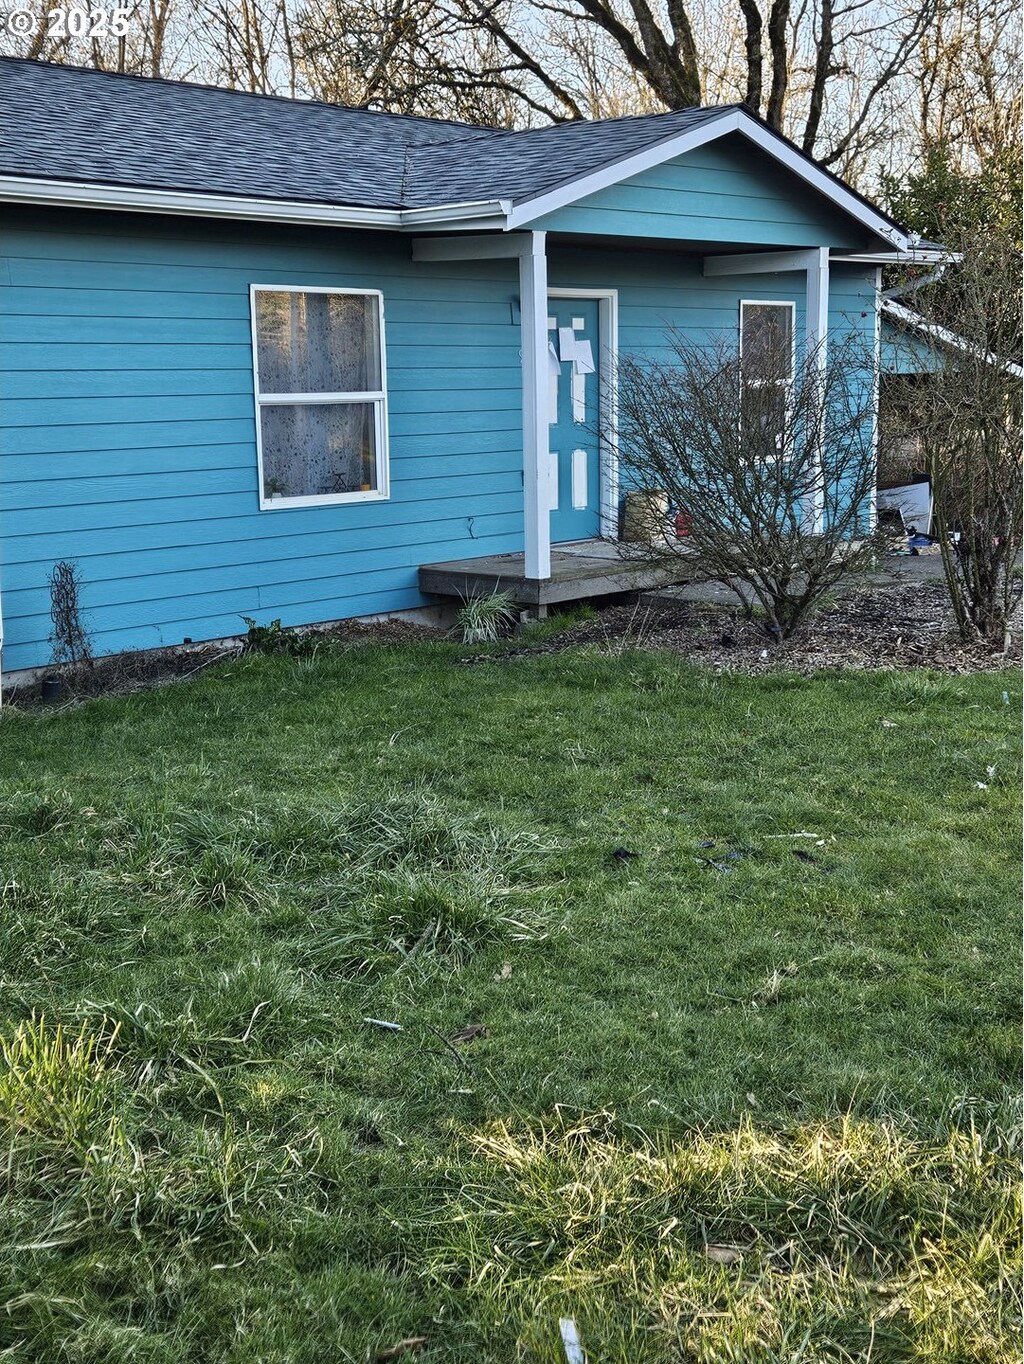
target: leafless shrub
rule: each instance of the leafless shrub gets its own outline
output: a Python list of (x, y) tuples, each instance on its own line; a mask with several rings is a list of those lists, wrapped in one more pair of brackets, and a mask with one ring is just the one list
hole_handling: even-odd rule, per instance
[(660, 491), (687, 517), (687, 534), (632, 549), (648, 557), (685, 556), (688, 574), (730, 586), (748, 612), (762, 608), (768, 636), (778, 641), (792, 634), (843, 576), (868, 564), (875, 549), (870, 527), (874, 473), (874, 398), (868, 359), (853, 343), (828, 356), (813, 350), (794, 360), (790, 346), (767, 334), (742, 355), (726, 344), (701, 344), (672, 332), (669, 359), (629, 359), (623, 365), (620, 387), (622, 457), (627, 480), (639, 488)]
[(1012, 618), (1022, 592), (1017, 565), (1022, 543), (1022, 500), (1024, 496), (1021, 361), (1022, 310), (1020, 248), (1008, 233), (993, 229), (960, 242), (963, 262), (950, 268), (943, 279), (914, 293), (907, 303), (924, 322), (907, 330), (904, 342), (920, 372), (901, 383), (899, 410), (920, 441), (924, 467), (931, 480), (934, 500), (933, 533), (938, 537), (956, 618), (963, 638), (1005, 647)]
[(51, 640), (54, 662), (79, 666), (92, 664), (91, 640), (82, 620), (80, 603), (81, 579), (77, 564), (67, 560), (54, 563), (48, 579), (51, 603), (50, 615), (52, 623)]

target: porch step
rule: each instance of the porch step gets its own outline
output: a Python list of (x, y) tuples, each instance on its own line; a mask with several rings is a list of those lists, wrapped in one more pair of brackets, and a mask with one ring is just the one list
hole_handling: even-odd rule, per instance
[(614, 541), (591, 540), (552, 549), (550, 579), (540, 580), (526, 578), (523, 553), (486, 556), (422, 565), (419, 569), (419, 589), (426, 594), (465, 600), (498, 592), (509, 592), (520, 607), (534, 608), (565, 604), (592, 598), (630, 593), (687, 581), (684, 564), (653, 565), (623, 557)]

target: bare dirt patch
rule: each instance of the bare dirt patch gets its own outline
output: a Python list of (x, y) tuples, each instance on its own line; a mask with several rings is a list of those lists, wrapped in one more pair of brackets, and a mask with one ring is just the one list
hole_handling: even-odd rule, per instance
[(721, 671), (740, 671), (752, 674), (781, 670), (809, 673), (825, 669), (894, 670), (925, 667), (953, 675), (995, 670), (1021, 658), (1020, 629), (1016, 630), (1011, 651), (1004, 653), (965, 643), (958, 634), (944, 581), (889, 579), (843, 588), (802, 633), (778, 645), (769, 639), (758, 619), (747, 619), (738, 604), (704, 598), (652, 596), (631, 605), (617, 605), (601, 612), (597, 619), (579, 622), (535, 649), (548, 653), (584, 644), (610, 649), (629, 647), (672, 651)]

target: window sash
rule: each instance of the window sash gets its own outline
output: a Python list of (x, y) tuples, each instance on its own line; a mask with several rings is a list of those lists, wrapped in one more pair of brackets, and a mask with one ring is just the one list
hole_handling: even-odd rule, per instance
[(740, 301), (739, 318), (739, 351), (741, 376), (743, 369), (743, 356), (745, 336), (747, 329), (747, 310), (762, 309), (778, 309), (788, 311), (788, 345), (786, 349), (786, 357), (788, 361), (787, 372), (777, 378), (765, 379), (750, 379), (743, 376), (743, 382), (754, 388), (765, 385), (788, 386), (794, 382), (796, 369), (796, 304), (791, 300), (774, 300), (744, 299)]
[[(788, 398), (791, 389), (796, 377), (796, 304), (791, 300), (771, 300), (752, 299), (740, 301), (739, 318), (739, 379), (741, 390), (770, 391), (774, 390)], [(785, 310), (788, 314), (788, 344), (786, 348), (787, 372), (776, 377), (749, 378), (743, 374), (743, 353), (748, 309), (774, 309)], [(781, 448), (783, 433), (781, 429), (775, 433), (776, 459)], [(789, 404), (786, 400), (786, 422), (790, 417)]]
[[(252, 284), (250, 288), (250, 308), (253, 360), (259, 506), (261, 510), (275, 510), (367, 501), (383, 501), (390, 497), (387, 403), (387, 378), (384, 323), (384, 298), (381, 290), (300, 285)], [(340, 392), (273, 392), (261, 390), (259, 372), (259, 346), (257, 296), (265, 293), (283, 293), (355, 296), (376, 300), (376, 337), (381, 388)], [(326, 406), (344, 404), (373, 405), (376, 488), (349, 492), (304, 494), (268, 497), (265, 492), (262, 408), (269, 406)]]
[(298, 392), (264, 393), (257, 394), (257, 399), (260, 404), (329, 405), (334, 404), (379, 402), (384, 400), (385, 394), (383, 390), (367, 390), (338, 393), (302, 393)]

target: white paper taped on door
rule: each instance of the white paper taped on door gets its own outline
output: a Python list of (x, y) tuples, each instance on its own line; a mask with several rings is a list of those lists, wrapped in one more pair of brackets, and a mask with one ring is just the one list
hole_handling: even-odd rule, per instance
[(548, 349), (549, 383), (549, 425), (558, 423), (558, 390), (561, 366), (558, 356), (553, 343), (549, 341)]
[(574, 424), (584, 424), (586, 420), (586, 376), (584, 372), (577, 371), (574, 365), (571, 377), (571, 391), (572, 415)]
[(577, 338), (575, 345), (575, 353), (573, 358), (574, 374), (589, 374), (594, 373), (596, 369), (591, 342), (582, 338)]

